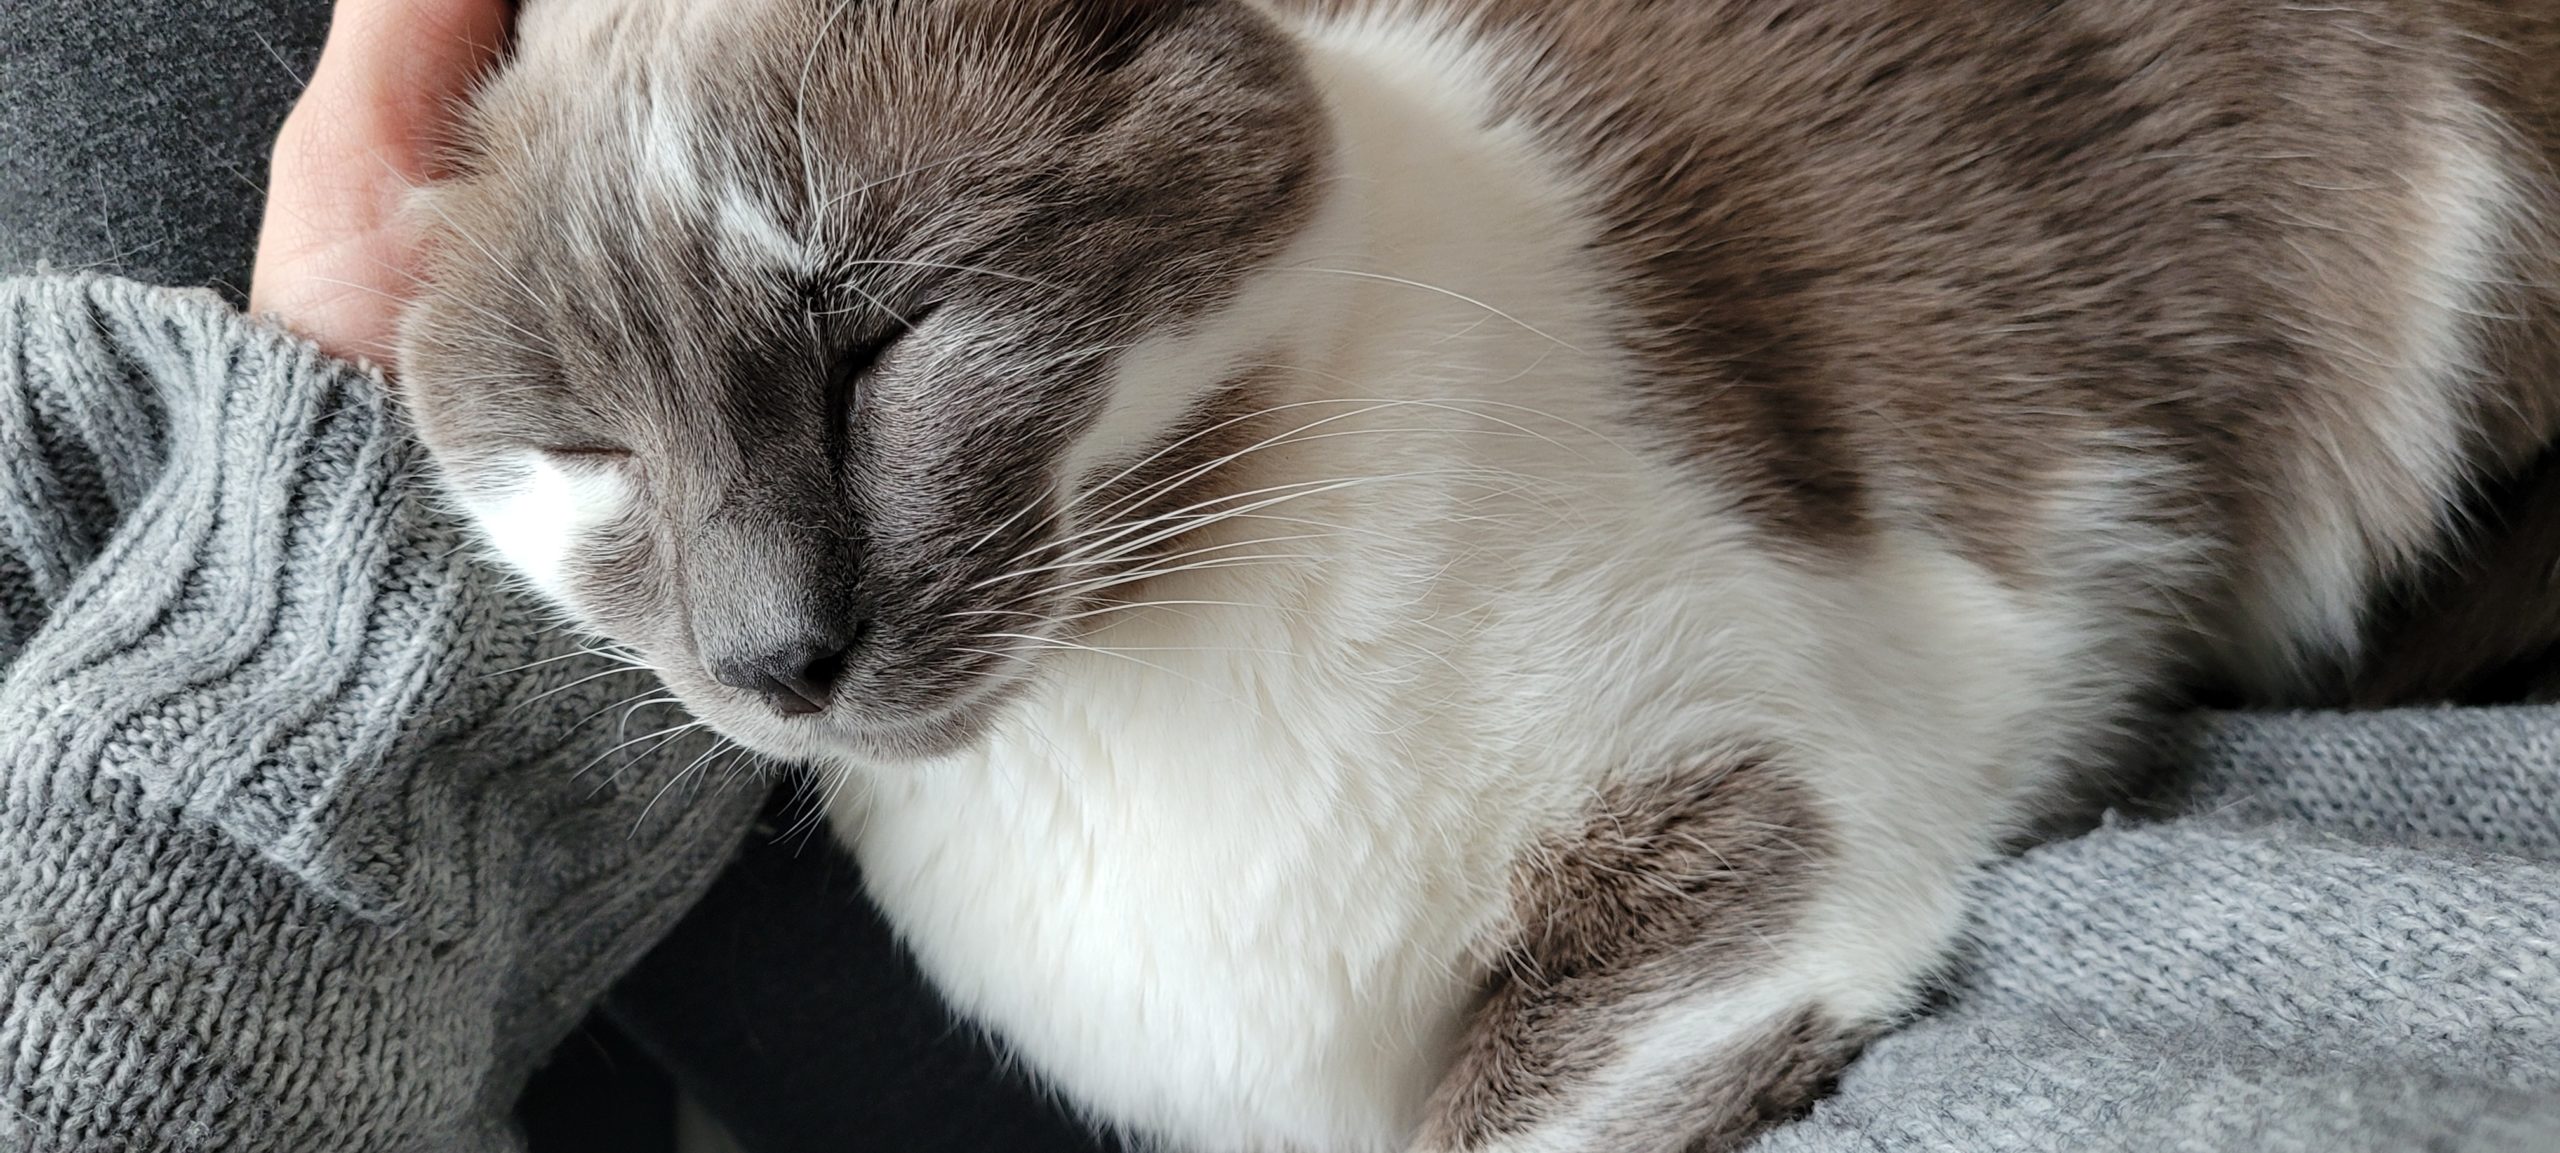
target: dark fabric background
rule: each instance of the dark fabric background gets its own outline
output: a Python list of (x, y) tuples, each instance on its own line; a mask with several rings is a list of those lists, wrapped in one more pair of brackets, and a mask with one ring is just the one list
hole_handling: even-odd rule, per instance
[(216, 286), (238, 301), (245, 295), (257, 231), (269, 141), (316, 57), (328, 17), (323, 0), (0, 0), (0, 270), (21, 271), (42, 261), (60, 268), (104, 268), (163, 284)]
[(859, 872), (823, 831), (812, 826), (786, 790), (777, 793), (739, 860), (688, 917), (609, 996), (603, 1016), (647, 1048), (753, 1153), (845, 1153), (852, 1150), (985, 1151), (989, 1153), (1087, 1153), (1108, 1148), (1025, 1083), (1006, 1074), (973, 1029), (954, 1018), (926, 985), (861, 892)]
[[(991, 1051), (941, 1007), (860, 894), (858, 874), (823, 835), (780, 835), (788, 823), (779, 806), (740, 861), (540, 1073), (519, 1112), (534, 1153), (654, 1153), (671, 1148), (672, 1087), (680, 1081), (756, 1153), (846, 1153), (851, 1150), (990, 1153), (1065, 1153), (1098, 1147), (1044, 1098), (999, 1071)], [(315, 60), (328, 22), (326, 0), (0, 0), (0, 273), (37, 267), (96, 268), (169, 285), (209, 285), (244, 300), (254, 253), (270, 139)]]

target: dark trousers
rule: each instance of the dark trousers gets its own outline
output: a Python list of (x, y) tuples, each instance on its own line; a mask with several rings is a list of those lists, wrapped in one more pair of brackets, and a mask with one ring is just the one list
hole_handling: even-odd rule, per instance
[[(940, 1005), (862, 897), (858, 874), (822, 833), (792, 832), (785, 788), (740, 860), (553, 1059), (519, 1109), (534, 1153), (650, 1153), (671, 1147), (673, 1085), (688, 1089), (754, 1153), (949, 1150), (973, 1153), (1077, 1153), (1101, 1147), (1037, 1092), (1001, 1072), (991, 1049)], [(216, 286), (237, 302), (245, 298), (261, 207), (269, 141), (317, 56), (329, 14), (323, 0), (0, 0), (0, 274), (37, 267), (95, 268), (166, 284)]]

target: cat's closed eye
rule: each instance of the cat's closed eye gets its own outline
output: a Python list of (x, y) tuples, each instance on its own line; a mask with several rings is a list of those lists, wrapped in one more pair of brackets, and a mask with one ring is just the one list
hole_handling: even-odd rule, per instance
[(930, 317), (933, 308), (929, 306), (891, 319), (888, 325), (854, 339), (837, 343), (828, 358), (828, 390), (838, 409), (850, 419), (861, 412), (866, 395), (864, 383), (895, 347)]
[(579, 442), (537, 445), (537, 451), (545, 457), (555, 461), (592, 466), (612, 465), (628, 461), (633, 456), (632, 449), (612, 444)]

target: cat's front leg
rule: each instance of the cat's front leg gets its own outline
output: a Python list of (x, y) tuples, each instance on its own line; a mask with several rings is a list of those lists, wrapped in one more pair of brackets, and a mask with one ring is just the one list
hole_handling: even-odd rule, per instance
[[(1416, 1153), (1711, 1153), (1732, 1148), (1811, 1105), (1949, 946), (1951, 916), (1904, 922), (1906, 940), (1878, 955), (1865, 927), (1841, 918), (1839, 896), (1884, 857), (1849, 849), (1815, 786), (1771, 756), (1733, 752), (1679, 773), (1609, 790), (1577, 831), (1540, 846), (1515, 877), (1515, 925), (1428, 1109)], [(1959, 870), (1941, 870), (1931, 900), (1956, 908)]]

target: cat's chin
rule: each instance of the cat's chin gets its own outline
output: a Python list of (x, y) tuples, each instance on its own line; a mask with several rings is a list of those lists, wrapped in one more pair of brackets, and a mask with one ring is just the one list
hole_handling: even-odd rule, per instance
[(800, 720), (741, 714), (736, 708), (693, 708), (720, 733), (762, 755), (790, 762), (880, 768), (918, 765), (961, 754), (983, 740), (1002, 709), (1002, 693), (981, 693), (927, 712), (895, 717), (843, 717), (827, 714)]
[(883, 767), (928, 762), (960, 754), (982, 741), (994, 718), (994, 708), (967, 707), (935, 716), (883, 725), (868, 725), (849, 735), (833, 750), (835, 759)]
[(689, 654), (679, 663), (660, 659), (651, 665), (687, 710), (722, 736), (762, 756), (789, 763), (889, 768), (926, 764), (965, 753), (984, 741), (1035, 676), (1030, 660), (1020, 655), (989, 655), (990, 659), (966, 669), (948, 669), (949, 690), (887, 708), (877, 701), (864, 708), (861, 688), (843, 688), (824, 711), (795, 715), (780, 715), (758, 698), (715, 682)]

